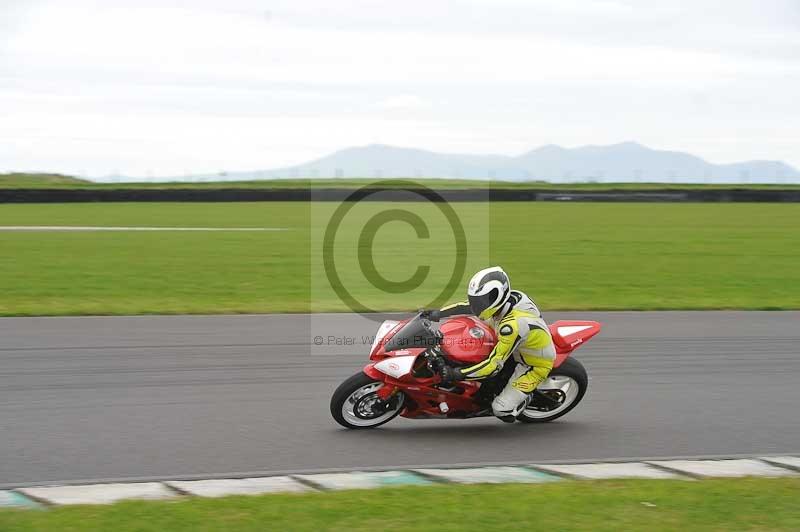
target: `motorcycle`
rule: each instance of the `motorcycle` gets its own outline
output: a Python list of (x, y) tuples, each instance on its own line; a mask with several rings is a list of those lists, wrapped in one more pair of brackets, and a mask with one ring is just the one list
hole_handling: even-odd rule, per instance
[[(447, 319), (436, 330), (425, 313), (421, 312), (404, 321), (385, 320), (378, 329), (369, 354), (370, 363), (360, 372), (347, 379), (335, 390), (330, 403), (331, 414), (340, 425), (352, 429), (375, 428), (399, 416), (415, 419), (435, 418), (460, 419), (492, 416), (491, 402), (509, 381), (515, 365), (509, 360), (497, 375), (481, 381), (462, 381), (444, 384), (439, 374), (443, 364), (459, 367), (466, 367), (484, 360), (491, 352), (497, 341), (494, 329), (474, 316), (460, 316)], [(586, 393), (589, 377), (583, 365), (570, 355), (600, 331), (601, 324), (594, 321), (555, 321), (549, 328), (557, 353), (553, 370), (531, 395), (529, 403), (516, 419), (522, 422), (533, 423), (549, 422), (563, 416), (577, 406)]]

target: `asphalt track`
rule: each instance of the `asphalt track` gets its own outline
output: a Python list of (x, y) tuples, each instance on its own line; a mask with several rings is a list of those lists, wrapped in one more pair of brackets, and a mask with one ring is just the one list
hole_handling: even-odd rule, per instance
[[(353, 315), (156, 317), (62, 318), (0, 318), (0, 486), (131, 478), (191, 478), (256, 473), (420, 465), (497, 463), (681, 456), (799, 453), (800, 441), (800, 312), (734, 312), (592, 313), (548, 313), (547, 319), (578, 317), (603, 321), (605, 329), (576, 353), (591, 375), (590, 391), (581, 405), (561, 420), (547, 425), (507, 425), (492, 419), (454, 421), (398, 419), (375, 431), (348, 431), (335, 424), (327, 409), (333, 388), (364, 365), (367, 349), (360, 336), (373, 334), (376, 324)], [(328, 345), (328, 336), (353, 338), (354, 345)], [(322, 336), (324, 345), (314, 346), (314, 336)]]

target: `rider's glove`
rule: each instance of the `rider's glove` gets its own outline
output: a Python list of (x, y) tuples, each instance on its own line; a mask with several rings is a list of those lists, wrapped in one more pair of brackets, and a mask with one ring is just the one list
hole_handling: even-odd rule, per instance
[(448, 384), (457, 381), (464, 380), (464, 376), (460, 370), (445, 364), (440, 369), (440, 374), (443, 384)]
[(422, 318), (427, 319), (431, 321), (436, 322), (440, 321), (441, 314), (440, 310), (432, 309), (434, 310), (421, 310), (420, 313)]

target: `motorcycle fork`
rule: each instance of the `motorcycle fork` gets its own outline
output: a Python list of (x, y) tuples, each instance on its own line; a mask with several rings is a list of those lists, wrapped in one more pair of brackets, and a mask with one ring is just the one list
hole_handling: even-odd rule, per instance
[(386, 402), (397, 393), (399, 387), (389, 384), (385, 383), (376, 391), (376, 395), (383, 401)]

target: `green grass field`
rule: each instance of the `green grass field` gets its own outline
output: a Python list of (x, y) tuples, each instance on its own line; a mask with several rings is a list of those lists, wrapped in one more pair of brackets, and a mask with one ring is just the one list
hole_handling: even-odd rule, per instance
[[(55, 174), (33, 174), (15, 173), (13, 174), (0, 174), (0, 188), (97, 189), (208, 189), (231, 188), (260, 189), (358, 188), (381, 181), (374, 178), (295, 178), (240, 181), (165, 182), (97, 183), (72, 177)], [(582, 183), (558, 184), (541, 181), (513, 182), (493, 180), (476, 180), (441, 178), (409, 178), (407, 180), (435, 189), (522, 189), (599, 191), (608, 190), (668, 190), (737, 189), (758, 190), (781, 189), (800, 189), (800, 184), (693, 184), (671, 183), (594, 183), (590, 182)], [(388, 188), (398, 188), (389, 180), (382, 180), (381, 186)]]
[[(328, 285), (320, 257), (321, 239), (335, 203), (264, 203), (0, 204), (0, 225), (70, 225), (216, 227), (285, 227), (282, 232), (0, 232), (0, 315), (140, 314), (145, 313), (239, 313), (349, 310)], [(470, 273), (489, 264), (501, 264), (511, 274), (514, 285), (530, 293), (544, 309), (800, 309), (800, 204), (653, 204), (457, 203), (452, 205), (464, 226), (469, 250), (464, 273), (445, 299), (461, 298)], [(448, 226), (436, 207), (429, 204), (387, 204), (373, 202), (358, 205), (342, 224), (333, 256), (344, 285), (364, 304), (380, 310), (410, 310), (428, 304), (448, 283), (457, 255)], [(390, 208), (410, 209), (431, 225), (430, 238), (419, 238), (408, 224), (393, 221), (380, 228), (372, 253), (377, 271), (394, 282), (408, 278), (420, 264), (431, 266), (425, 283), (403, 296), (379, 290), (365, 281), (358, 260), (358, 236), (370, 216)]]
[(124, 502), (109, 506), (83, 506), (55, 508), (46, 511), (24, 510), (0, 510), (0, 530), (11, 532), (55, 530), (64, 531), (113, 531), (316, 530), (336, 531), (399, 530), (476, 531), (522, 529), (573, 531), (617, 531), (626, 530), (668, 531), (680, 530), (703, 531), (749, 530), (772, 531), (800, 529), (800, 479), (736, 479), (728, 480), (680, 481), (641, 481), (563, 482), (545, 485), (492, 485), (415, 487), (321, 493), (149, 502)]

